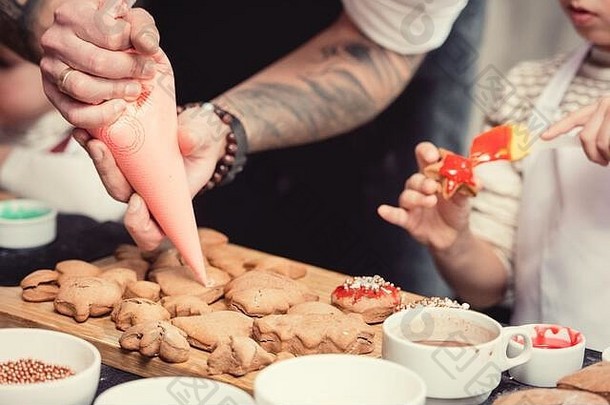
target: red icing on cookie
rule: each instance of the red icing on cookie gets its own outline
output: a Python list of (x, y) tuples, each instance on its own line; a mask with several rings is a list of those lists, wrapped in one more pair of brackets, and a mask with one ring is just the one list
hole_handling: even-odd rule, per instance
[(344, 284), (339, 286), (333, 291), (332, 295), (335, 299), (352, 298), (354, 302), (356, 302), (363, 298), (372, 299), (379, 298), (383, 296), (390, 295), (394, 298), (397, 306), (400, 302), (400, 288), (396, 287), (379, 276), (372, 277), (356, 277), (348, 279)]
[(452, 196), (462, 184), (473, 188), (477, 188), (472, 169), (473, 165), (471, 160), (459, 155), (450, 153), (444, 158), (443, 163), (439, 170), (439, 174), (443, 177), (443, 194), (445, 195)]
[(449, 199), (458, 191), (468, 195), (475, 196), (478, 191), (478, 186), (474, 179), (473, 168), (480, 164), (500, 160), (514, 161), (522, 159), (529, 154), (530, 135), (527, 128), (514, 124), (508, 124), (495, 127), (475, 137), (472, 143), (469, 156), (465, 157), (443, 149), (439, 149), (441, 157), (440, 161), (430, 165), (424, 169), (424, 174), (428, 177), (433, 178), (441, 183), (441, 191), (444, 198)]
[(470, 157), (475, 165), (501, 159), (510, 160), (510, 145), (512, 134), (512, 127), (507, 125), (501, 125), (493, 128), (477, 136), (473, 140), (470, 151)]

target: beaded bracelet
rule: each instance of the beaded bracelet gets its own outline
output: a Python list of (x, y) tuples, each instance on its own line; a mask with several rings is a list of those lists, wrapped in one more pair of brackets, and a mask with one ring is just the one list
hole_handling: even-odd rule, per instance
[(219, 185), (223, 185), (232, 181), (238, 173), (242, 171), (246, 161), (246, 157), (248, 146), (245, 131), (240, 121), (234, 115), (211, 103), (190, 103), (176, 109), (178, 114), (187, 109), (194, 107), (203, 109), (204, 111), (213, 112), (219, 117), (221, 121), (229, 127), (230, 131), (226, 136), (225, 154), (219, 160), (216, 165), (213, 175), (205, 186), (201, 189), (200, 193), (210, 190)]

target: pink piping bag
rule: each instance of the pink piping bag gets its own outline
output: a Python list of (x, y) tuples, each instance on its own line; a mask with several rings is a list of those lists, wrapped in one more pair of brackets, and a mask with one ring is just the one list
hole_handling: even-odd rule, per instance
[[(187, 179), (182, 156), (179, 149), (177, 137), (177, 118), (173, 70), (169, 61), (163, 51), (159, 50), (153, 57), (156, 62), (157, 71), (154, 78), (149, 80), (141, 80), (143, 91), (139, 99), (128, 104), (126, 111), (111, 126), (89, 130), (92, 136), (103, 141), (109, 148), (119, 168), (137, 193), (142, 197), (160, 227), (178, 250), (198, 281), (204, 284), (208, 281)], [(131, 0), (119, 1), (115, 0), (109, 10), (117, 17), (124, 15), (135, 1)]]

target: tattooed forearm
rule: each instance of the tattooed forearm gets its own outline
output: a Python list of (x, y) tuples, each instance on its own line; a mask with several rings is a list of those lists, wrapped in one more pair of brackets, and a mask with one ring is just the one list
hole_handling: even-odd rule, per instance
[(342, 30), (338, 35), (330, 29), (291, 55), (215, 100), (240, 116), (248, 134), (251, 152), (312, 142), (343, 133), (371, 120), (402, 92), (423, 57), (419, 55), (411, 56), (399, 55), (377, 45), (363, 36), (354, 27), (352, 31)]
[(352, 127), (354, 122), (364, 122), (372, 117), (376, 110), (375, 102), (354, 76), (343, 70), (325, 73), (324, 78), (316, 77), (301, 77), (299, 85), (268, 82), (257, 83), (235, 91), (227, 101), (239, 111), (240, 115), (258, 129), (250, 137), (260, 134), (261, 140), (250, 139), (251, 149), (257, 144), (265, 145), (265, 149), (314, 141), (337, 129)]
[(0, 0), (0, 42), (17, 52), (23, 57), (34, 62), (38, 62), (41, 56), (41, 52), (38, 43), (38, 37), (35, 28), (37, 26), (36, 17), (38, 15), (40, 4), (44, 2), (43, 0)]

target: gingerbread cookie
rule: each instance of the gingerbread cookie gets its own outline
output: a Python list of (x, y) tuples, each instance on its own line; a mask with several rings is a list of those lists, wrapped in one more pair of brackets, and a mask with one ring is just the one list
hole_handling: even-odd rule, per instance
[(122, 260), (107, 264), (100, 268), (105, 271), (110, 270), (116, 268), (124, 268), (133, 270), (137, 276), (137, 280), (144, 280), (151, 265), (146, 261), (142, 259), (124, 259)]
[(361, 314), (366, 323), (371, 324), (383, 322), (388, 316), (392, 314), (401, 303), (400, 288), (396, 287), (376, 274), (375, 276), (357, 277), (348, 278), (345, 282), (334, 290), (331, 295), (331, 303), (343, 311)]
[(338, 353), (363, 354), (372, 352), (374, 348), (374, 339), (375, 333), (373, 329), (363, 321), (361, 316), (357, 314), (342, 315), (298, 314), (291, 314), (287, 315), (271, 315), (255, 320), (253, 327), (253, 337), (267, 352), (278, 353), (285, 351), (298, 355), (325, 353)]
[(143, 298), (148, 299), (152, 301), (160, 301), (161, 287), (156, 283), (148, 281), (136, 281), (136, 282), (128, 284), (125, 289), (123, 297), (126, 298)]
[(206, 302), (210, 303), (215, 301), (222, 297), (224, 285), (228, 283), (230, 279), (229, 275), (221, 270), (210, 266), (206, 267), (208, 278), (210, 282), (210, 286), (206, 287), (199, 283), (194, 277), (190, 269), (184, 265), (179, 267), (174, 267), (160, 268), (152, 270), (149, 275), (150, 280), (160, 285), (163, 296), (184, 295), (196, 295), (206, 299)]
[(225, 288), (225, 300), (229, 308), (254, 317), (259, 317), (271, 314), (284, 314), (290, 307), (304, 302), (318, 300), (317, 296), (309, 291), (307, 287), (287, 277), (276, 273), (264, 271), (250, 271), (231, 281)]
[(225, 244), (220, 244), (207, 247), (204, 252), (207, 259), (211, 265), (228, 273), (233, 278), (239, 277), (247, 271), (244, 265), (244, 263), (250, 258), (242, 252), (238, 250), (233, 246)]
[(177, 267), (182, 266), (178, 252), (176, 248), (173, 248), (162, 251), (159, 254), (153, 262), (150, 268), (152, 270), (160, 268), (173, 267)]
[(288, 289), (293, 290), (297, 293), (306, 297), (305, 301), (313, 301), (318, 299), (317, 295), (312, 293), (307, 286), (280, 274), (266, 271), (253, 270), (244, 274), (228, 283), (225, 289), (225, 295), (230, 295), (236, 292), (252, 288), (267, 288)]
[(316, 301), (310, 301), (308, 302), (300, 303), (290, 308), (287, 312), (287, 314), (309, 314), (332, 315), (341, 315), (342, 313), (338, 308), (334, 306), (327, 303)]
[(141, 250), (135, 245), (127, 244), (120, 244), (115, 250), (113, 255), (117, 261), (124, 260), (131, 260), (129, 259), (141, 260), (143, 259)]
[(110, 313), (115, 305), (121, 300), (122, 292), (120, 287), (117, 283), (99, 278), (93, 277), (78, 277), (76, 278), (71, 278), (62, 284), (54, 301), (54, 307), (57, 312), (61, 314), (73, 317), (78, 322), (83, 322), (87, 320), (89, 316), (102, 316)]
[(181, 363), (187, 361), (189, 356), (190, 347), (186, 339), (186, 334), (179, 329), (167, 322), (161, 321), (155, 321), (136, 325), (127, 329), (119, 339), (119, 343), (122, 348), (126, 350), (138, 351), (143, 355), (149, 357), (159, 356), (161, 360), (171, 363)]
[(493, 402), (493, 405), (527, 405), (531, 404), (542, 405), (608, 405), (608, 402), (600, 396), (589, 393), (574, 391), (559, 389), (551, 389), (535, 388), (516, 391), (502, 395)]
[(57, 271), (45, 269), (41, 269), (33, 272), (27, 276), (21, 281), (20, 286), (22, 289), (22, 299), (31, 302), (38, 302), (53, 301), (57, 295), (59, 291), (58, 279), (59, 275)]
[(280, 257), (267, 256), (249, 260), (243, 264), (247, 271), (258, 270), (274, 272), (288, 277), (292, 279), (298, 279), (304, 277), (307, 273), (307, 266), (301, 263), (296, 262)]
[(267, 352), (256, 342), (248, 337), (231, 337), (230, 340), (219, 345), (210, 355), (207, 362), (210, 375), (225, 374), (229, 374), (237, 377), (242, 376), (250, 372), (259, 370), (275, 361), (276, 356)]
[[(167, 250), (172, 252), (172, 254), (168, 256), (164, 256), (165, 251), (161, 253), (154, 262), (152, 268), (156, 269), (163, 267), (168, 267), (187, 266), (186, 262), (180, 253), (174, 248)], [(205, 256), (203, 256), (204, 263), (207, 269), (210, 265), (210, 264)], [(175, 263), (177, 259), (177, 264)], [(166, 261), (166, 263), (163, 262)]]
[(297, 357), (293, 354), (288, 352), (281, 352), (276, 354), (276, 358), (275, 362), (279, 362), (279, 361), (291, 359)]
[(117, 330), (125, 330), (137, 324), (146, 323), (157, 321), (168, 321), (170, 318), (170, 313), (161, 305), (153, 301), (141, 298), (131, 298), (123, 300), (115, 306), (111, 314), (111, 319), (115, 322)]
[(557, 384), (558, 388), (587, 391), (601, 396), (610, 402), (610, 362), (606, 361), (602, 361), (584, 368), (559, 380)]
[(161, 304), (170, 314), (172, 318), (179, 317), (193, 316), (200, 315), (212, 312), (212, 309), (205, 300), (197, 296), (189, 295), (177, 295), (173, 296), (168, 296), (161, 299)]
[(118, 267), (116, 268), (112, 268), (108, 270), (103, 271), (98, 277), (107, 280), (116, 282), (121, 288), (123, 293), (128, 285), (137, 281), (137, 274), (133, 269), (123, 268)]
[(209, 352), (213, 351), (219, 344), (229, 342), (231, 337), (250, 337), (252, 333), (252, 319), (240, 313), (232, 311), (218, 311), (197, 316), (179, 317), (172, 319), (172, 324), (184, 331), (187, 335), (187, 339), (192, 346)]
[(198, 232), (201, 245), (204, 252), (209, 248), (213, 246), (221, 245), (229, 243), (229, 238), (224, 234), (216, 230), (209, 228), (199, 228)]
[(59, 272), (58, 283), (60, 286), (63, 281), (71, 278), (78, 277), (95, 277), (99, 275), (102, 271), (99, 267), (87, 262), (80, 260), (66, 260), (57, 263), (55, 269), (55, 270)]
[(440, 192), (445, 199), (450, 199), (457, 191), (468, 196), (476, 196), (480, 188), (474, 178), (473, 169), (473, 162), (468, 158), (453, 153), (447, 150), (440, 148), (439, 150), (441, 157), (439, 161), (424, 168), (424, 175), (440, 182)]
[(295, 296), (291, 295), (289, 291), (285, 291), (280, 289), (264, 288), (254, 288), (250, 289), (238, 291), (225, 300), (228, 308), (245, 314), (252, 317), (260, 317), (272, 314), (285, 314), (291, 306), (302, 301), (295, 301)]

